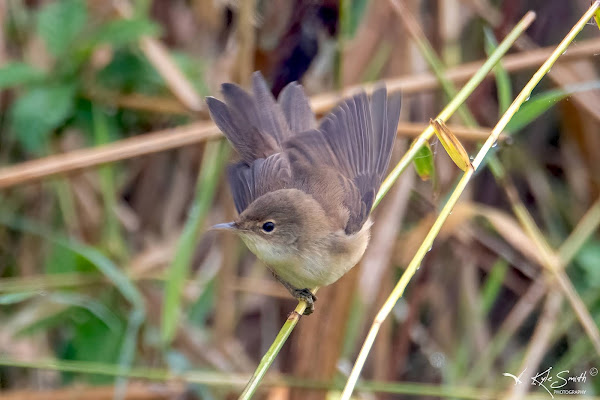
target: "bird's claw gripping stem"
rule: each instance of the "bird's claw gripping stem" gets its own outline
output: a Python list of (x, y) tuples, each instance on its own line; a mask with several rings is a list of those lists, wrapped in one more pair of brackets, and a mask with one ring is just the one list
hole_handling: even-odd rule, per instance
[(307, 288), (303, 289), (294, 289), (292, 294), (296, 299), (304, 301), (307, 305), (307, 306), (303, 314), (308, 316), (314, 312), (314, 302), (317, 301), (317, 297)]

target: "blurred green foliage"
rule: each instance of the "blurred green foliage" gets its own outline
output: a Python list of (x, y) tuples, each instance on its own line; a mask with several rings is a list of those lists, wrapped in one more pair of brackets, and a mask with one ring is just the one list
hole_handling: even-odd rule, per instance
[[(83, 0), (60, 0), (47, 3), (36, 11), (20, 10), (29, 18), (23, 18), (34, 26), (34, 31), (42, 39), (50, 59), (44, 69), (22, 62), (12, 62), (0, 68), (0, 89), (18, 88), (18, 96), (9, 109), (10, 129), (14, 138), (26, 152), (39, 155), (47, 151), (50, 135), (82, 119), (80, 113), (86, 110), (79, 105), (85, 99), (84, 92), (90, 82), (125, 93), (132, 91), (143, 93), (165, 91), (164, 84), (159, 76), (131, 44), (143, 36), (157, 36), (160, 32), (160, 27), (149, 19), (139, 16), (127, 20), (123, 19), (103, 21), (92, 20)], [(109, 64), (98, 71), (91, 69), (89, 64), (94, 51), (108, 45), (116, 54)], [(22, 35), (30, 35), (29, 30)]]

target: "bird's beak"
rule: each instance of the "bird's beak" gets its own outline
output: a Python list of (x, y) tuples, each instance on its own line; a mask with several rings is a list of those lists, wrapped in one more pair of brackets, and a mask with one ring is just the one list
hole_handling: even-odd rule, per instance
[(211, 227), (210, 230), (214, 230), (227, 231), (237, 230), (238, 228), (237, 224), (234, 222), (229, 222), (227, 223), (223, 223), (217, 224)]

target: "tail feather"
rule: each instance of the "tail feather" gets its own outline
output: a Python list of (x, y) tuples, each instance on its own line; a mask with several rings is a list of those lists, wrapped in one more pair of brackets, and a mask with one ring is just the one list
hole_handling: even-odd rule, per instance
[(278, 102), (283, 112), (291, 130), (293, 132), (297, 133), (307, 131), (316, 128), (317, 125), (315, 116), (312, 110), (311, 110), (309, 101), (300, 85), (295, 82), (292, 82), (283, 89), (279, 96)]
[(292, 132), (280, 107), (276, 102), (259, 71), (253, 74), (253, 89), (259, 128), (260, 131), (275, 138), (279, 144), (291, 136)]
[(278, 102), (276, 102), (259, 71), (253, 74), (252, 94), (247, 92), (236, 84), (226, 83), (222, 85), (222, 91), (225, 103), (212, 97), (207, 98), (208, 109), (214, 121), (236, 149), (244, 161), (248, 164), (257, 159), (264, 158), (282, 151), (282, 144), (295, 134), (316, 127), (315, 117), (310, 107), (308, 100), (300, 86), (295, 83), (289, 84), (283, 91)]
[(231, 143), (240, 155), (243, 161), (249, 164), (255, 160), (261, 158), (265, 158), (274, 153), (279, 152), (279, 145), (273, 137), (264, 134), (259, 131), (256, 126), (249, 123), (248, 118), (234, 110), (223, 102), (212, 97), (206, 99), (212, 119), (215, 123)]

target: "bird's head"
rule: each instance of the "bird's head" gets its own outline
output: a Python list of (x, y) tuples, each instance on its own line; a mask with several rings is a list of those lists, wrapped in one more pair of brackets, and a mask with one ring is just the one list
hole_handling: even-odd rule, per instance
[(239, 235), (254, 254), (268, 263), (290, 256), (305, 244), (318, 240), (331, 231), (325, 212), (313, 197), (297, 189), (282, 189), (262, 195), (247, 207), (236, 221), (213, 226), (212, 230), (222, 230), (231, 231)]

